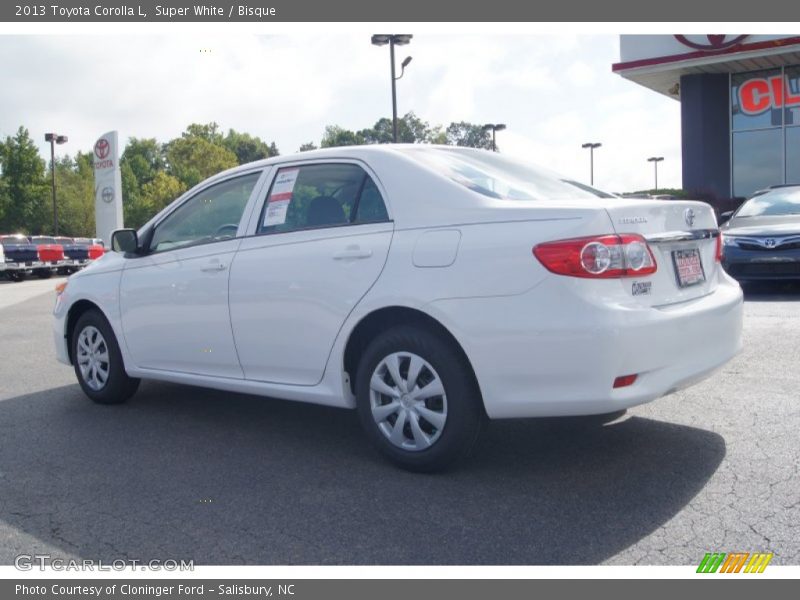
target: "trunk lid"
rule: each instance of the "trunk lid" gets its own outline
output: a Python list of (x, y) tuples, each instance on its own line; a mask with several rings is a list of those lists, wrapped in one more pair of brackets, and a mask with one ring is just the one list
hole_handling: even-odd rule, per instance
[[(646, 239), (658, 266), (657, 271), (651, 275), (640, 278), (624, 278), (620, 280), (627, 294), (641, 303), (651, 306), (662, 306), (690, 300), (712, 293), (717, 284), (719, 264), (715, 259), (718, 232), (716, 218), (710, 205), (698, 201), (621, 199), (608, 202), (606, 208), (616, 233), (621, 234), (629, 233), (642, 235)], [(682, 286), (681, 279), (688, 283), (698, 267), (697, 258), (702, 272), (701, 281)]]

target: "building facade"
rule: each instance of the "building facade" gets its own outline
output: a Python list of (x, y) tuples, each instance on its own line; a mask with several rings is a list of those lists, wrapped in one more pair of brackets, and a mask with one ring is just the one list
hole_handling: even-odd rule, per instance
[(800, 182), (800, 36), (781, 35), (621, 35), (620, 40), (620, 62), (613, 65), (613, 72), (681, 102), (682, 168), (683, 188), (700, 197), (721, 200), (747, 197), (757, 190), (773, 185)]

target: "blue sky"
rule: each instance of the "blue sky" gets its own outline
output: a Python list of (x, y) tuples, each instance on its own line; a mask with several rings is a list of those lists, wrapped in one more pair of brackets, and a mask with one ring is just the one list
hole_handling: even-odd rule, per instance
[[(129, 136), (157, 138), (163, 142), (180, 134), (188, 123), (216, 121), (223, 127), (249, 132), (276, 143), (283, 154), (295, 152), (303, 142), (318, 142), (326, 125), (334, 123), (353, 130), (369, 126), (391, 112), (388, 48), (371, 46), (368, 35), (345, 33), (335, 35), (222, 36), (183, 33), (176, 35), (55, 35), (0, 36), (0, 56), (21, 57), (4, 63), (0, 78), (0, 135), (11, 135), (19, 125), (26, 125), (45, 153), (44, 132), (54, 129), (71, 139), (59, 152), (89, 150), (98, 135), (115, 128), (124, 142)], [(595, 185), (616, 192), (652, 187), (653, 172), (647, 156), (665, 156), (659, 167), (659, 187), (680, 187), (680, 104), (612, 74), (610, 65), (619, 60), (618, 35), (446, 35), (416, 34), (409, 46), (398, 48), (397, 63), (410, 54), (414, 59), (398, 84), (399, 114), (412, 110), (423, 119), (440, 125), (459, 120), (508, 123), (508, 130), (497, 134), (501, 150), (588, 182), (588, 153), (579, 146), (588, 141), (604, 143), (595, 155)]]

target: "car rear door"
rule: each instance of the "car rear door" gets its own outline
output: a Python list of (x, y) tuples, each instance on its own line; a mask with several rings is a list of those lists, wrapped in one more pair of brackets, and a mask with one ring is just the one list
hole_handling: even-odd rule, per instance
[(334, 341), (345, 319), (378, 278), (386, 261), (394, 228), (377, 179), (366, 166), (355, 161), (310, 161), (282, 165), (277, 171), (256, 212), (258, 220), (250, 236), (244, 239), (233, 260), (230, 279), (230, 311), (235, 342), (245, 379), (296, 385), (314, 385), (321, 380)]
[(145, 256), (128, 258), (120, 285), (121, 316), (126, 345), (137, 367), (220, 377), (239, 378), (243, 376), (233, 342), (228, 305), (228, 280), (231, 262), (241, 240), (241, 224), (248, 204), (255, 201), (261, 169), (218, 181), (201, 189), (155, 225)]

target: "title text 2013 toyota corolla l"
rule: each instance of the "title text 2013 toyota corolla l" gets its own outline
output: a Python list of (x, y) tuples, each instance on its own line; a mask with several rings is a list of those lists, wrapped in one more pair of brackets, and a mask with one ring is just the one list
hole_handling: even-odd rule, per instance
[(270, 159), (222, 172), (183, 195), (138, 231), (120, 230), (113, 235), (113, 251), (69, 279), (58, 295), (53, 322), (58, 359), (73, 366), (85, 394), (99, 403), (122, 403), (134, 393), (141, 377), (356, 409), (370, 440), (398, 465), (415, 470), (439, 470), (465, 454), (475, 441), (484, 419), (601, 414), (648, 402), (704, 378), (740, 350), (743, 294), (720, 267), (720, 237), (711, 207), (699, 202), (625, 200), (486, 150), (404, 145), (335, 148)]

